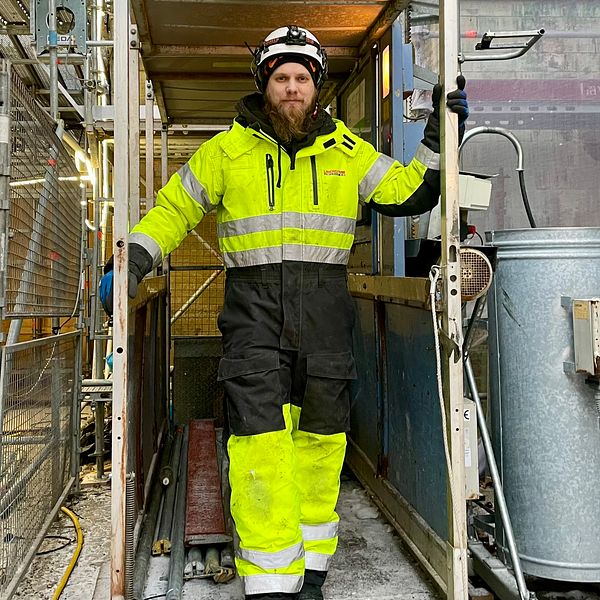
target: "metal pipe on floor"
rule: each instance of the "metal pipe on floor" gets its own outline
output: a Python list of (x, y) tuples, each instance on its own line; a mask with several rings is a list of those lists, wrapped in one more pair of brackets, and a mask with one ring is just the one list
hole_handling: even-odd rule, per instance
[(185, 426), (181, 454), (181, 459), (179, 463), (179, 474), (177, 484), (177, 496), (173, 521), (172, 543), (169, 570), (169, 578), (168, 589), (166, 595), (166, 600), (180, 600), (184, 581), (183, 581), (185, 562), (185, 553), (184, 538), (187, 488), (187, 466), (189, 431), (189, 427)]
[[(163, 486), (160, 477), (160, 469), (158, 475), (154, 480), (148, 510), (144, 520), (137, 547), (134, 569), (133, 580), (133, 592), (132, 596), (133, 600), (143, 600), (143, 594), (152, 548), (152, 543), (162, 499)], [(170, 453), (165, 445), (161, 455), (161, 470), (170, 458)]]
[[(177, 479), (175, 476), (166, 490), (163, 505), (158, 534), (152, 548), (152, 554), (157, 555), (169, 553), (172, 545), (171, 538), (171, 534), (176, 497), (177, 483)], [(175, 432), (174, 448), (171, 467), (173, 473), (179, 473), (180, 458), (182, 447), (182, 440), (183, 436), (180, 429)]]

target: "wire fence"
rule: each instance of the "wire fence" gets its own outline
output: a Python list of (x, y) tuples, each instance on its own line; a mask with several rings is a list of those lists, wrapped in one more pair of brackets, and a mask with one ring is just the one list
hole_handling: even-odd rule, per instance
[(69, 315), (75, 310), (78, 295), (81, 267), (81, 202), (80, 175), (75, 163), (56, 134), (52, 122), (14, 72), (11, 78), (10, 107), (11, 131), (11, 176), (10, 185), (5, 299), (3, 313), (3, 318)]
[(22, 572), (28, 555), (65, 487), (70, 475), (72, 459), (74, 406), (77, 400), (79, 372), (77, 357), (80, 340), (79, 331), (7, 346), (2, 349), (0, 387), (0, 598), (4, 598)]
[(217, 326), (217, 316), (222, 308), (224, 295), (224, 264), (218, 248), (215, 214), (210, 214), (193, 230), (171, 256), (171, 267), (172, 329), (172, 336), (221, 336)]

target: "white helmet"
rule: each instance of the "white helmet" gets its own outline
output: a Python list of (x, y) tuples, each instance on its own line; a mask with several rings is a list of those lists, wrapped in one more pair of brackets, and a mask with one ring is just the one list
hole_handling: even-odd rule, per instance
[(287, 62), (297, 62), (305, 66), (310, 73), (316, 88), (320, 89), (327, 77), (328, 70), (326, 53), (315, 36), (306, 29), (296, 25), (284, 26), (271, 32), (255, 50), (253, 54), (252, 71), (258, 90), (264, 93), (269, 77), (277, 67)]

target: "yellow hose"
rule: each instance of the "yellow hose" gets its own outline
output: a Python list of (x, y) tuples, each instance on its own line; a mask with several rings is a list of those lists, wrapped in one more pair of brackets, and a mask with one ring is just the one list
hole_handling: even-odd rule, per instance
[(77, 537), (77, 546), (68, 566), (58, 586), (53, 595), (52, 600), (57, 600), (60, 596), (65, 587), (72, 572), (76, 564), (82, 549), (84, 538), (83, 533), (78, 518), (72, 511), (65, 507), (61, 507), (61, 511), (69, 517), (75, 526)]

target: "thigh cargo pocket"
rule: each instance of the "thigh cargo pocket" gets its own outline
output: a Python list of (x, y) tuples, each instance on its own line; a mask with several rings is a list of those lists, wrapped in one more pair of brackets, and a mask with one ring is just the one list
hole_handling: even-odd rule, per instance
[(319, 354), (307, 355), (307, 378), (299, 424), (301, 430), (308, 432), (327, 435), (349, 431), (350, 401), (350, 382), (357, 378), (354, 358), (351, 352)]
[(226, 356), (222, 358), (219, 365), (218, 380), (223, 381), (228, 408), (229, 420), (231, 432), (236, 436), (252, 435), (285, 429), (285, 423), (282, 408), (282, 398), (279, 375), (279, 356), (276, 351), (255, 353), (251, 355), (233, 358)]

